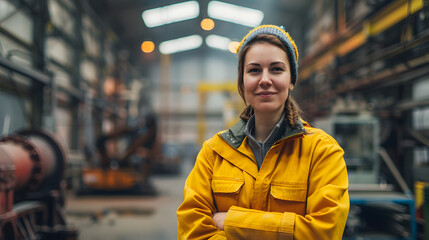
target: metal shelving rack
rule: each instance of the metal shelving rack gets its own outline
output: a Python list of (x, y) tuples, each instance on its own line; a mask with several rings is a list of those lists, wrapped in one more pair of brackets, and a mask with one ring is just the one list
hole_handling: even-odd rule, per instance
[[(337, 0), (319, 4), (313, 23), (315, 33), (308, 52), (300, 62), (300, 78), (295, 93), (296, 98), (302, 109), (306, 120), (320, 128), (327, 129), (316, 125), (318, 121), (335, 116), (355, 116), (364, 113), (382, 123), (373, 140), (376, 144), (374, 162), (368, 161), (371, 156), (362, 154), (366, 151), (350, 140), (351, 150), (358, 152), (357, 156), (344, 156), (349, 170), (350, 192), (350, 202), (353, 208), (364, 209), (394, 205), (401, 209), (408, 219), (401, 227), (405, 227), (407, 234), (386, 234), (379, 230), (377, 234), (369, 233), (370, 227), (364, 229), (369, 232), (350, 231), (347, 235), (347, 227), (360, 226), (358, 217), (347, 222), (344, 239), (416, 239), (421, 234), (417, 227), (415, 208), (416, 201), (408, 187), (413, 185), (416, 177), (412, 168), (416, 159), (413, 152), (416, 147), (428, 147), (428, 131), (423, 131), (412, 124), (418, 109), (428, 109), (428, 94), (420, 98), (415, 97), (420, 82), (426, 82), (429, 71), (427, 57), (429, 50), (429, 2), (425, 0), (365, 1), (349, 1)], [(428, 170), (419, 167), (418, 174), (428, 176)], [(349, 4), (363, 4), (367, 3), (364, 8), (353, 7)], [(348, 136), (359, 135), (359, 130), (353, 133), (344, 135), (345, 140)], [(329, 20), (330, 26), (323, 25), (324, 20)], [(388, 183), (392, 185), (384, 189), (379, 188)], [(369, 170), (369, 166), (380, 167)], [(332, 13), (328, 9), (335, 9)]]

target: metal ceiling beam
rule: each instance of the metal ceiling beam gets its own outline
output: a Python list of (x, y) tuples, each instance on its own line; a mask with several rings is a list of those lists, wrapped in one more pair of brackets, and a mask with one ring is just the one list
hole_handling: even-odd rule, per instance
[[(318, 69), (322, 69), (330, 63), (335, 56), (343, 56), (363, 45), (369, 37), (374, 36), (393, 26), (402, 20), (408, 17), (408, 13), (413, 14), (423, 8), (423, 0), (412, 0), (412, 4), (405, 0), (398, 0), (375, 15), (368, 20), (364, 22), (354, 29), (348, 29), (342, 33), (339, 33), (337, 37), (327, 44), (321, 47), (313, 54), (308, 56), (301, 62), (300, 67), (301, 67), (300, 78), (305, 82), (313, 72)], [(410, 11), (407, 10), (410, 5), (411, 7)]]

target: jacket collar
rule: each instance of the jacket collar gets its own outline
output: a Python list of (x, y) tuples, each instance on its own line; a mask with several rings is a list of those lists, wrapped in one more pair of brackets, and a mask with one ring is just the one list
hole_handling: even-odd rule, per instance
[[(230, 129), (219, 134), (220, 137), (230, 145), (236, 149), (241, 145), (243, 141), (246, 136), (245, 132), (246, 126), (247, 121), (245, 121), (241, 119), (240, 121), (230, 128)], [(296, 135), (305, 133), (304, 124), (308, 125), (308, 123), (304, 122), (299, 118), (297, 122), (294, 127), (293, 127), (288, 124), (286, 124), (286, 126), (280, 138), (280, 140), (288, 138), (292, 136), (296, 136)]]

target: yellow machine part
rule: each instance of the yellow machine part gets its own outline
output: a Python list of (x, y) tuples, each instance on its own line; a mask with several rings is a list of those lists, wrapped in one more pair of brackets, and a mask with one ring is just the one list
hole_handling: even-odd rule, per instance
[[(416, 181), (415, 184), (415, 205), (417, 210), (423, 206), (425, 201), (424, 196), (424, 188), (427, 186), (429, 186), (429, 183), (427, 182)], [(427, 198), (426, 201), (428, 201)]]
[(85, 185), (94, 190), (111, 191), (130, 190), (140, 181), (141, 175), (133, 169), (104, 169), (82, 169), (83, 181)]
[(240, 112), (244, 109), (245, 106), (242, 100), (238, 94), (237, 84), (236, 80), (232, 80), (227, 82), (211, 82), (203, 80), (198, 84), (197, 88), (199, 95), (198, 108), (197, 117), (197, 121), (198, 141), (201, 145), (207, 137), (205, 135), (206, 131), (205, 112), (206, 105), (207, 99), (207, 95), (214, 92), (224, 92), (228, 93), (232, 95), (236, 95), (236, 97), (232, 97), (228, 100), (225, 101), (224, 111), (224, 115), (226, 122), (225, 128), (229, 128), (239, 120), (238, 114), (233, 114), (233, 116), (229, 116), (231, 112), (237, 111)]

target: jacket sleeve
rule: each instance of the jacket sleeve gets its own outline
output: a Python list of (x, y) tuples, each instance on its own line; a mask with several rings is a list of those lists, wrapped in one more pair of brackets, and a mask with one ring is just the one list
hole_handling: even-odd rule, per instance
[(315, 142), (309, 157), (312, 158), (309, 173), (306, 216), (302, 216), (291, 212), (277, 213), (279, 212), (268, 212), (238, 207), (234, 206), (230, 208), (226, 216), (225, 223), (225, 232), (228, 239), (284, 239), (305, 240), (309, 239), (328, 240), (341, 240), (347, 218), (349, 208), (348, 181), (346, 166), (343, 157), (343, 151), (335, 141), (329, 137), (324, 137)]
[(227, 239), (224, 231), (220, 231), (216, 226), (212, 218), (213, 214), (216, 210), (211, 189), (211, 184), (213, 165), (213, 154), (205, 142), (202, 149), (198, 155), (193, 169), (187, 178), (184, 189), (184, 200), (177, 210), (178, 222), (178, 239), (183, 240), (199, 239), (222, 240)]

